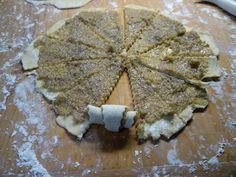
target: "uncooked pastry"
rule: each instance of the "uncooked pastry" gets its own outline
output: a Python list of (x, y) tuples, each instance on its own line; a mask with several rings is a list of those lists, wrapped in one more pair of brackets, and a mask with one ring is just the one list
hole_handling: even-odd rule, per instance
[[(165, 16), (154, 10), (132, 5), (127, 5), (124, 10), (124, 33), (121, 27), (118, 10), (96, 9), (82, 10), (71, 19), (59, 22), (44, 35), (40, 37), (28, 47), (22, 61), (23, 66), (25, 70), (31, 70), (35, 68), (38, 74), (36, 87), (47, 99), (51, 100), (55, 111), (58, 116), (56, 120), (58, 124), (66, 129), (72, 134), (81, 138), (91, 123), (104, 125), (109, 130), (118, 132), (121, 127), (130, 128), (133, 124), (137, 111), (138, 117), (136, 128), (138, 139), (145, 139), (150, 138), (157, 139), (161, 136), (168, 138), (183, 128), (192, 117), (194, 112), (197, 108), (204, 109), (208, 104), (207, 93), (204, 87), (209, 79), (220, 77), (221, 71), (218, 64), (218, 57), (219, 51), (207, 36), (186, 28), (180, 23)], [(135, 111), (127, 112), (126, 106), (103, 105), (111, 93), (123, 71), (128, 72)], [(113, 115), (117, 119), (112, 119)]]
[(92, 0), (25, 0), (28, 2), (36, 4), (50, 4), (60, 9), (67, 9), (74, 8), (78, 8), (86, 4)]
[(88, 110), (88, 118), (90, 123), (93, 124), (98, 124), (105, 125), (105, 128), (110, 131), (117, 132), (124, 127), (125, 128), (131, 128), (133, 125), (136, 119), (137, 113), (136, 111), (128, 111), (128, 109), (126, 106), (122, 105), (102, 105), (101, 108), (94, 106), (90, 105), (89, 104), (87, 108)]

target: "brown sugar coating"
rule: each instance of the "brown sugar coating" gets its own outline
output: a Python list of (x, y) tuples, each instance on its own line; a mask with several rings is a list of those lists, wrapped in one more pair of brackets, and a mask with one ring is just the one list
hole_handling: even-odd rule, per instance
[(39, 56), (40, 60), (39, 61), (39, 65), (46, 65), (46, 66), (52, 62), (52, 63), (56, 62), (60, 62), (62, 60), (78, 59), (100, 58), (103, 57), (111, 57), (112, 53), (101, 50), (96, 49), (81, 43), (74, 44), (70, 42), (60, 40), (47, 37), (44, 37), (35, 42), (35, 47), (39, 49)]
[(188, 105), (193, 103), (197, 98), (197, 100), (201, 99), (206, 100), (207, 96), (205, 89), (200, 88), (187, 83), (183, 80), (158, 71), (149, 68), (139, 63), (133, 63), (133, 67), (129, 71), (132, 89), (134, 97), (135, 107), (137, 109), (143, 114), (145, 115), (145, 121), (151, 123), (164, 117), (165, 116), (172, 115), (176, 113), (180, 112)]
[(93, 60), (73, 60), (65, 61), (61, 63), (54, 65), (49, 65), (44, 67), (40, 67), (38, 70), (38, 79), (43, 80), (44, 82), (44, 86), (51, 91), (61, 91), (69, 89), (74, 86), (76, 86), (80, 81), (85, 80), (93, 75), (105, 70), (109, 67), (114, 63), (114, 61), (109, 59), (95, 59)]
[(179, 35), (181, 35), (185, 33), (185, 29), (182, 24), (181, 24), (162, 15), (157, 15), (152, 21), (152, 22), (142, 33), (133, 45), (128, 52), (131, 54), (140, 54), (145, 52), (151, 49), (156, 47), (158, 45), (162, 44), (165, 40), (169, 40)]
[(85, 119), (84, 112), (88, 104), (96, 105), (97, 106), (101, 106), (105, 101), (105, 100), (109, 95), (116, 83), (119, 78), (120, 73), (122, 72), (122, 68), (117, 64), (113, 63), (105, 69), (104, 70), (90, 76), (80, 82), (75, 86), (61, 94), (54, 104), (56, 112), (60, 115), (62, 115), (66, 116), (72, 114), (75, 119), (80, 120), (80, 121)]
[(125, 39), (126, 49), (128, 50), (139, 37), (143, 30), (150, 25), (153, 19), (157, 14), (157, 12), (153, 10), (145, 8), (139, 8), (139, 7), (132, 5), (127, 6), (124, 11), (125, 19)]
[(116, 52), (117, 54), (120, 53), (123, 47), (123, 32), (121, 31), (121, 27), (120, 23), (119, 14), (117, 10), (107, 10), (95, 9), (97, 10), (83, 11), (81, 12), (78, 17), (90, 28), (102, 38), (107, 41), (112, 45), (112, 51)]
[[(150, 9), (133, 6), (127, 6), (124, 10), (124, 30), (123, 32), (119, 12), (116, 10), (98, 9), (84, 10), (71, 19), (66, 21), (65, 24), (55, 31), (48, 33), (39, 39), (34, 43), (34, 47), (39, 50), (39, 58), (37, 72), (38, 74), (37, 79), (42, 83), (42, 88), (50, 93), (59, 93), (52, 102), (53, 107), (57, 115), (64, 118), (71, 117), (79, 124), (87, 120), (86, 114), (86, 108), (88, 104), (99, 106), (105, 103), (112, 91), (124, 70), (128, 72), (135, 111), (139, 112), (140, 117), (137, 123), (137, 132), (138, 138), (147, 138), (150, 136), (154, 138), (155, 133), (147, 131), (147, 127), (152, 126), (158, 127), (158, 121), (170, 119), (170, 125), (178, 124), (175, 128), (172, 133), (176, 132), (187, 123), (193, 112), (196, 108), (205, 108), (208, 103), (206, 90), (202, 87), (203, 79), (207, 77), (220, 76), (217, 72), (211, 73), (217, 66), (217, 59), (214, 53), (208, 44), (202, 40), (198, 33), (191, 31), (186, 32), (184, 26), (178, 22), (162, 15), (158, 12)], [(159, 134), (167, 136), (166, 132), (163, 130)]]
[(157, 58), (153, 57), (147, 58), (149, 57), (141, 57), (140, 60), (144, 65), (160, 72), (163, 72), (178, 78), (180, 78), (186, 81), (197, 80), (201, 81), (207, 71), (208, 67), (208, 62), (209, 58), (207, 57), (197, 57), (177, 56), (173, 57), (169, 56), (171, 57), (166, 57), (162, 59)]
[(75, 44), (78, 43), (82, 43), (92, 47), (107, 51), (111, 48), (114, 46), (112, 46), (102, 38), (95, 32), (84, 23), (84, 22), (80, 20), (80, 14), (78, 14), (78, 15), (71, 19), (67, 20), (63, 26), (58, 30), (52, 33), (48, 34), (49, 37), (62, 40), (63, 41), (68, 41)]
[(142, 56), (145, 56), (149, 57), (153, 56), (157, 57), (158, 56), (163, 57), (170, 56), (197, 57), (211, 56), (214, 55), (210, 47), (206, 42), (202, 41), (200, 37), (196, 32), (192, 31), (188, 32), (187, 32), (183, 35), (172, 38), (174, 39), (164, 41), (161, 45), (158, 45), (142, 54)]

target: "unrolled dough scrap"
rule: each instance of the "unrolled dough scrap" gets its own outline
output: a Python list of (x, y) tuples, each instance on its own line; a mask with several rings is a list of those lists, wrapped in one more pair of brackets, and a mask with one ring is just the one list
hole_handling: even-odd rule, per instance
[(78, 124), (77, 120), (75, 119), (71, 116), (66, 117), (60, 116), (59, 115), (56, 119), (56, 121), (58, 124), (60, 126), (64, 128), (70, 133), (73, 135), (77, 136), (79, 140), (80, 139), (81, 139), (86, 131), (87, 131), (90, 125), (90, 122), (87, 120), (85, 120), (85, 121)]
[(49, 4), (54, 6), (60, 9), (61, 9), (78, 8), (86, 4), (92, 0), (25, 0), (28, 2), (36, 4)]
[(36, 83), (36, 89), (41, 92), (44, 97), (48, 100), (50, 101), (54, 101), (56, 98), (60, 93), (61, 92), (50, 92), (48, 89), (44, 88), (44, 82), (41, 80), (37, 80)]
[(35, 48), (34, 46), (34, 42), (40, 39), (42, 37), (40, 36), (34, 40), (26, 49), (22, 59), (21, 61), (24, 69), (25, 71), (34, 69), (38, 67), (39, 53), (39, 49)]
[[(131, 128), (134, 123), (136, 124), (136, 131), (138, 139), (157, 139), (163, 136), (169, 138), (183, 128), (192, 117), (194, 111), (198, 108), (204, 109), (208, 104), (208, 95), (204, 86), (211, 78), (220, 78), (221, 70), (218, 63), (219, 52), (217, 48), (207, 35), (188, 29), (178, 22), (154, 10), (132, 5), (127, 5), (124, 10), (124, 16), (119, 15), (118, 10), (98, 9), (88, 9), (82, 10), (70, 19), (60, 21), (55, 25), (44, 35), (38, 38), (28, 47), (22, 60), (23, 68), (27, 70), (37, 69), (37, 89), (48, 99), (52, 102), (54, 111), (57, 115), (57, 123), (72, 134), (81, 138), (88, 129), (91, 123), (104, 125), (106, 129), (117, 132), (122, 128)], [(134, 111), (128, 111), (126, 106), (118, 105), (104, 105), (119, 79), (124, 71), (128, 72), (133, 100)], [(124, 21), (124, 31), (121, 25), (120, 21)]]
[(187, 122), (191, 119), (193, 115), (193, 111), (197, 108), (204, 108), (208, 105), (201, 106), (197, 106), (189, 105), (191, 106), (187, 106), (182, 112), (181, 111), (178, 115), (176, 114), (172, 116), (164, 116), (163, 119), (157, 121), (151, 124), (145, 123), (144, 128), (144, 133), (139, 135), (142, 136), (138, 138), (143, 139), (145, 139), (150, 136), (154, 140), (155, 140), (159, 139), (161, 135), (165, 136), (168, 139), (177, 132), (181, 130), (182, 128), (186, 126)]

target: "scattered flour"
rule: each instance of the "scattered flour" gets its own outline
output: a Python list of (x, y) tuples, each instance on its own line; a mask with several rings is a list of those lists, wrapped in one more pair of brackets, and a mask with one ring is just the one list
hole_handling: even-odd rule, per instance
[(200, 137), (199, 135), (199, 139), (202, 141), (205, 141), (207, 139), (202, 135)]
[(215, 156), (213, 156), (210, 160), (209, 159), (207, 163), (211, 165), (214, 165), (219, 164), (219, 161), (217, 157)]
[[(15, 91), (14, 102), (18, 109), (22, 112), (25, 117), (25, 121), (22, 121), (18, 123), (15, 123), (15, 129), (18, 139), (20, 135), (23, 139), (23, 142), (13, 143), (12, 146), (18, 155), (17, 166), (22, 167), (24, 166), (30, 168), (30, 172), (35, 175), (40, 175), (45, 177), (50, 176), (46, 169), (42, 166), (37, 157), (33, 145), (38, 140), (38, 136), (40, 136), (44, 134), (46, 130), (46, 126), (44, 124), (45, 119), (48, 115), (46, 109), (42, 104), (41, 100), (41, 96), (39, 94), (35, 94), (34, 85), (34, 77), (29, 77), (21, 82), (17, 85)], [(37, 135), (29, 135), (29, 133), (31, 126), (36, 126), (37, 130), (38, 130)]]
[(229, 53), (232, 57), (236, 57), (236, 48), (234, 48), (230, 50)]
[(36, 6), (37, 11), (33, 14), (38, 15), (44, 12), (45, 12), (46, 9), (44, 8), (39, 8)]
[(198, 20), (202, 23), (204, 24), (208, 24), (208, 22), (200, 16), (198, 16)]
[[(220, 141), (218, 147), (216, 151), (216, 154), (209, 159), (210, 160), (205, 159), (201, 161), (199, 161), (199, 165), (201, 165), (202, 166), (204, 170), (209, 170), (209, 166), (207, 165), (218, 165), (219, 163), (219, 162), (218, 158), (223, 155), (224, 151), (224, 149), (227, 143), (226, 142), (224, 139), (224, 138), (221, 140)], [(216, 148), (211, 149), (213, 150)]]
[(139, 151), (137, 150), (135, 150), (134, 153), (135, 156), (138, 156), (139, 155)]
[[(40, 95), (34, 93), (33, 78), (28, 78), (21, 82), (16, 86), (14, 98), (14, 102), (17, 107), (25, 117), (25, 120), (13, 122), (11, 124), (14, 130), (10, 135), (13, 139), (12, 144), (12, 148), (18, 156), (16, 163), (16, 167), (27, 167), (29, 170), (29, 174), (24, 174), (27, 176), (51, 176), (39, 161), (37, 156), (38, 152), (38, 148), (33, 146), (41, 143), (45, 151), (41, 153), (41, 157), (45, 157), (50, 154), (50, 150), (53, 146), (51, 142), (58, 143), (58, 139), (54, 136), (53, 141), (43, 136), (47, 128), (44, 118), (48, 116), (46, 108), (42, 106), (41, 97)], [(23, 3), (18, 1), (14, 6), (11, 6), (9, 10), (10, 14), (6, 14), (6, 16), (0, 16), (1, 23), (0, 30), (0, 53), (5, 56), (2, 67), (0, 69), (0, 82), (3, 86), (1, 89), (3, 97), (0, 98), (0, 111), (4, 111), (7, 107), (7, 98), (13, 93), (16, 82), (22, 79), (22, 74), (14, 74), (17, 68), (21, 68), (19, 64), (26, 46), (33, 40), (33, 28), (36, 28), (40, 21), (37, 18), (33, 19), (27, 14), (19, 13), (20, 4), (18, 7), (17, 3)], [(36, 6), (32, 10), (36, 9), (35, 16), (45, 11), (45, 7), (41, 8), (41, 7)], [(19, 24), (17, 28), (10, 26), (12, 30), (8, 31), (10, 25), (15, 23)], [(39, 30), (43, 32), (46, 30), (44, 27)], [(57, 14), (51, 13), (51, 18)], [(18, 174), (10, 173), (14, 176)], [(51, 159), (56, 160), (52, 156)], [(8, 23), (10, 21), (13, 23)], [(6, 131), (12, 130), (10, 129)]]
[(152, 151), (154, 147), (151, 145), (144, 145), (144, 148), (143, 152), (144, 150), (144, 155), (149, 158), (150, 158), (151, 154)]
[(206, 14), (211, 14), (212, 12), (212, 10), (210, 8), (206, 7), (204, 8), (200, 8), (200, 11), (203, 12), (208, 13)]
[(92, 172), (90, 169), (83, 169), (81, 176), (82, 177), (84, 177), (88, 175)]
[(163, 13), (166, 13), (168, 15), (170, 14), (174, 16), (175, 17), (181, 17), (186, 18), (186, 17), (190, 18), (192, 15), (186, 6), (186, 5), (183, 0), (174, 0), (176, 1), (168, 0), (163, 0), (164, 8)]
[(0, 80), (3, 80), (4, 84), (2, 88), (2, 92), (3, 96), (2, 101), (0, 101), (0, 111), (6, 110), (6, 105), (7, 99), (10, 95), (10, 90), (11, 92), (13, 88), (16, 81), (16, 76), (11, 74), (3, 73), (5, 74), (0, 75)]
[(118, 5), (116, 1), (110, 0), (108, 1), (110, 5), (114, 8), (118, 8)]
[(79, 162), (75, 162), (74, 165), (74, 167), (79, 167), (80, 165), (80, 163)]
[(236, 39), (236, 35), (232, 34), (230, 36), (231, 39), (235, 40)]
[(188, 170), (190, 174), (195, 172), (197, 170), (197, 166), (194, 164), (189, 166), (189, 170)]
[(177, 140), (172, 140), (171, 142), (173, 149), (169, 150), (167, 155), (167, 159), (169, 163), (169, 164), (176, 165), (182, 165), (183, 163), (183, 161), (179, 159), (178, 158), (178, 153), (176, 148), (177, 142)]
[(37, 176), (40, 175), (44, 177), (48, 177), (50, 176), (45, 168), (41, 165), (36, 156), (36, 154), (34, 150), (32, 148), (32, 143), (28, 142), (25, 143), (21, 145), (17, 150), (19, 158), (19, 160), (17, 162), (17, 166), (19, 167), (23, 167), (23, 166), (32, 168), (29, 170), (35, 175)]

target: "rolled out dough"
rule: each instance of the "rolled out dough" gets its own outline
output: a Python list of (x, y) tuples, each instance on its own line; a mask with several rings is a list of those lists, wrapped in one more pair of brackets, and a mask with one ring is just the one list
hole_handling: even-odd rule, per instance
[(67, 9), (74, 8), (78, 8), (86, 4), (92, 0), (25, 0), (28, 2), (35, 4), (49, 4), (54, 6), (60, 9)]
[[(37, 74), (36, 88), (48, 99), (52, 101), (53, 107), (58, 116), (56, 120), (58, 124), (72, 134), (81, 139), (92, 123), (104, 125), (107, 130), (116, 132), (123, 128), (131, 128), (138, 118), (136, 125), (137, 138), (142, 139), (157, 139), (163, 136), (169, 138), (186, 126), (187, 122), (192, 119), (193, 111), (199, 108), (204, 108), (208, 105), (207, 93), (204, 87), (208, 79), (220, 77), (221, 71), (218, 61), (219, 51), (211, 38), (204, 34), (187, 29), (180, 23), (153, 10), (137, 6), (130, 5), (125, 7), (124, 12), (125, 31), (122, 31), (119, 16), (119, 10), (95, 9), (82, 10), (70, 19), (58, 21), (45, 35), (39, 37), (29, 45), (22, 60), (24, 70), (36, 69)], [(124, 70), (128, 72), (133, 99), (134, 111), (128, 111), (125, 105), (104, 105)], [(89, 1), (66, 0), (68, 1), (45, 0), (36, 2), (42, 4), (49, 3), (61, 8), (71, 8), (80, 6)]]

